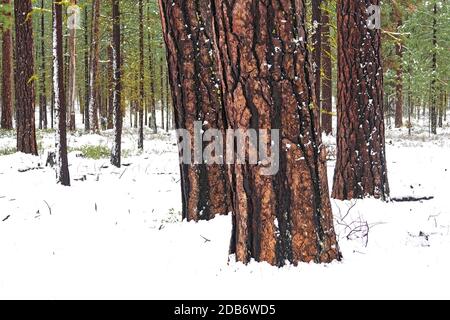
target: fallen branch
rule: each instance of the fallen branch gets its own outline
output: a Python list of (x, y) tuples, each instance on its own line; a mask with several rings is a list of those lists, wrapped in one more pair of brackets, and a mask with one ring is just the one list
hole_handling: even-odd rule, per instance
[(408, 197), (392, 198), (391, 201), (394, 202), (413, 202), (428, 201), (432, 200), (436, 197), (432, 196), (424, 197), (414, 197), (410, 196)]

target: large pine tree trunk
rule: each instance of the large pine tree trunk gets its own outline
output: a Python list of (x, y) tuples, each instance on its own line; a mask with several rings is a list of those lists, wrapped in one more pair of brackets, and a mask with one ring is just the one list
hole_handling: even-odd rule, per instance
[(90, 54), (90, 63), (89, 86), (89, 106), (88, 108), (89, 112), (89, 116), (90, 132), (99, 132), (98, 113), (98, 105), (99, 83), (99, 73), (100, 37), (99, 30), (100, 10), (101, 0), (93, 0), (93, 8), (92, 31), (92, 42)]
[[(1, 117), (1, 128), (9, 130), (13, 129), (13, 97), (12, 92), (13, 84), (12, 55), (13, 51), (12, 46), (12, 36), (11, 25), (12, 21), (10, 12), (4, 15), (5, 22), (2, 28), (2, 86), (1, 109), (2, 110)], [(2, 0), (2, 4), (6, 6), (11, 6), (11, 0)]]
[(246, 263), (253, 258), (257, 261), (264, 261), (274, 265), (283, 265), (287, 260), (293, 263), (304, 262), (330, 262), (340, 257), (333, 224), (333, 220), (327, 183), (326, 155), (319, 132), (319, 112), (313, 87), (313, 80), (306, 28), (306, 0), (257, 2), (246, 0), (214, 0), (212, 7), (218, 40), (216, 50), (219, 54), (225, 106), (228, 124), (233, 129), (281, 130), (279, 140), (269, 132), (273, 144), (280, 143), (279, 171), (271, 176), (262, 175), (263, 165), (236, 164), (231, 167), (231, 177), (233, 192), (233, 233), (230, 253), (235, 253), (237, 260)]
[[(326, 10), (322, 10), (322, 51), (321, 49), (322, 61), (323, 76), (322, 83), (322, 100), (321, 107), (322, 121), (321, 128), (322, 126), (322, 131), (328, 135), (332, 134), (333, 127), (332, 123), (333, 117), (332, 96), (333, 98), (332, 87), (332, 81), (333, 77), (332, 72), (331, 48), (330, 19), (330, 13)], [(324, 7), (327, 9), (329, 8), (328, 2), (329, 0), (324, 1), (325, 5)]]
[(121, 166), (121, 149), (122, 131), (123, 119), (121, 107), (121, 92), (122, 88), (121, 81), (121, 38), (120, 5), (120, 0), (112, 0), (113, 33), (112, 50), (113, 82), (113, 108), (114, 130), (114, 141), (112, 149), (111, 160), (112, 165), (119, 167)]
[(64, 81), (64, 63), (63, 40), (63, 5), (59, 2), (53, 2), (53, 65), (54, 73), (53, 80), (54, 102), (56, 119), (57, 125), (56, 130), (56, 164), (57, 182), (64, 186), (70, 186), (70, 178), (68, 166), (67, 147), (67, 140), (66, 131), (67, 125), (66, 118), (67, 114), (66, 109), (66, 105)]
[[(213, 27), (211, 23), (210, 0), (193, 1), (175, 0), (160, 0), (160, 6), (164, 36), (166, 43), (170, 85), (172, 89), (172, 97), (177, 129), (186, 129), (194, 138), (194, 127), (197, 120), (205, 130), (211, 128), (224, 131), (224, 117), (220, 95), (220, 86), (216, 73), (217, 69), (214, 56), (210, 54), (213, 49)], [(195, 221), (212, 218), (219, 214), (224, 215), (230, 213), (230, 192), (227, 182), (226, 170), (224, 165), (188, 164), (181, 164), (181, 178), (183, 209), (183, 218)], [(192, 153), (194, 147), (192, 142)]]
[(29, 18), (32, 12), (32, 0), (22, 0), (20, 1), (14, 1), (15, 21), (15, 28), (16, 36), (15, 41), (16, 53), (15, 86), (16, 112), (17, 117), (16, 121), (17, 125), (17, 151), (25, 153), (37, 155), (38, 153), (36, 140), (35, 123), (35, 84), (34, 61), (34, 45), (32, 19)]
[[(70, 60), (69, 61), (69, 66), (68, 79), (69, 77), (68, 88), (69, 92), (68, 97), (68, 119), (69, 129), (73, 131), (76, 129), (75, 116), (75, 109), (77, 93), (77, 89), (76, 74), (77, 70), (76, 53), (76, 28), (69, 28), (69, 34), (68, 43)], [(77, 5), (77, 0), (70, 0), (70, 5), (74, 7)]]
[(381, 30), (369, 30), (367, 23), (368, 15), (366, 10), (372, 4), (379, 5), (380, 1), (367, 1), (338, 0), (338, 108), (337, 161), (334, 179), (333, 197), (337, 199), (351, 199), (369, 196), (385, 199), (389, 196), (389, 190), (385, 149), (385, 131), (383, 107), (383, 71), (381, 61)]

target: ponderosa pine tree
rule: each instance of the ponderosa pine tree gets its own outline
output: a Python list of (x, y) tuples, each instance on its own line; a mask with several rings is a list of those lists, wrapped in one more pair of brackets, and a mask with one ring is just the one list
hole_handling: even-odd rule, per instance
[(144, 98), (145, 94), (144, 89), (144, 4), (143, 0), (139, 0), (139, 96), (138, 100), (139, 120), (139, 127), (138, 148), (143, 151), (144, 145)]
[[(222, 107), (220, 90), (221, 86), (217, 74), (217, 67), (213, 50), (213, 35), (212, 14), (209, 0), (194, 1), (174, 0), (159, 0), (164, 36), (166, 44), (170, 86), (172, 90), (172, 99), (174, 108), (176, 129), (186, 129), (194, 137), (195, 122), (200, 121), (205, 131), (210, 128), (217, 129), (223, 131), (225, 127), (224, 111)], [(217, 214), (224, 215), (231, 211), (230, 206), (231, 196), (227, 181), (226, 169), (224, 165), (188, 164), (181, 164), (181, 176), (183, 211), (183, 218), (189, 221), (195, 221), (214, 218)], [(192, 154), (194, 148), (192, 144)]]
[(111, 156), (111, 164), (117, 167), (121, 167), (121, 147), (123, 119), (121, 105), (121, 94), (122, 90), (121, 77), (121, 31), (120, 8), (120, 0), (112, 0), (112, 8), (113, 30), (112, 44), (113, 84), (113, 110), (114, 132), (114, 141)]
[[(12, 20), (10, 12), (4, 12), (4, 20), (2, 24), (2, 78), (1, 117), (1, 128), (9, 130), (13, 129), (13, 97), (12, 93), (13, 83), (13, 73), (12, 50)], [(2, 0), (2, 4), (9, 10), (11, 6), (11, 0)]]
[(90, 56), (90, 60), (89, 87), (89, 104), (88, 108), (89, 112), (89, 124), (91, 132), (99, 132), (98, 113), (98, 109), (99, 79), (99, 67), (100, 45), (100, 14), (101, 0), (93, 0), (92, 15), (92, 34)]
[(322, 16), (321, 23), (322, 23), (321, 30), (322, 34), (321, 39), (322, 44), (321, 55), (321, 63), (323, 72), (322, 83), (322, 95), (321, 110), (322, 120), (321, 127), (323, 132), (328, 135), (332, 134), (333, 130), (332, 119), (333, 121), (333, 87), (332, 83), (333, 77), (332, 71), (333, 69), (331, 47), (331, 27), (330, 14), (328, 10), (330, 10), (330, 4), (329, 0), (322, 1), (324, 7), (321, 11)]
[(56, 165), (57, 183), (58, 183), (64, 186), (70, 186), (70, 177), (68, 165), (67, 146), (67, 128), (66, 115), (67, 117), (64, 78), (64, 62), (63, 39), (63, 5), (59, 0), (54, 0), (53, 5), (53, 68), (54, 72), (53, 79), (54, 105), (55, 109), (56, 127)]
[(314, 79), (315, 79), (314, 85), (316, 98), (317, 104), (318, 102), (317, 108), (321, 109), (321, 89), (322, 69), (321, 60), (322, 56), (321, 52), (322, 48), (322, 9), (321, 11), (322, 0), (311, 0), (312, 12), (312, 25), (313, 29), (312, 36), (312, 44), (313, 50), (312, 54), (313, 66)]
[(40, 117), (39, 122), (39, 129), (47, 129), (48, 125), (47, 106), (47, 96), (46, 79), (47, 75), (46, 70), (46, 58), (45, 54), (46, 52), (45, 47), (46, 49), (45, 38), (45, 1), (41, 0), (41, 17), (40, 21), (41, 33), (41, 70), (40, 81), (39, 104), (39, 113)]
[[(77, 30), (76, 26), (70, 26), (69, 31), (68, 46), (69, 56), (68, 89), (68, 109), (67, 107), (68, 125), (69, 129), (73, 131), (76, 129), (75, 109), (77, 94), (77, 64), (76, 45)], [(77, 0), (70, 0), (70, 10), (69, 14), (74, 15), (78, 14), (77, 10)], [(76, 16), (69, 17), (69, 19), (73, 19), (73, 23), (75, 23)]]
[[(230, 252), (235, 254), (237, 260), (246, 263), (253, 259), (280, 266), (287, 261), (292, 263), (307, 262), (327, 263), (341, 258), (333, 225), (332, 211), (328, 191), (326, 157), (319, 130), (319, 112), (313, 86), (313, 78), (306, 26), (306, 1), (258, 2), (246, 0), (213, 0), (211, 4), (215, 30), (218, 40), (214, 42), (221, 69), (219, 73), (224, 91), (223, 95), (228, 125), (234, 129), (244, 129), (280, 130), (280, 169), (276, 175), (263, 176), (260, 171), (264, 165), (236, 164), (230, 167), (233, 192), (233, 233)], [(188, 17), (191, 7), (171, 1), (180, 14), (174, 17), (183, 28), (183, 15)]]
[(346, 200), (371, 196), (376, 198), (387, 199), (389, 195), (389, 189), (385, 148), (385, 131), (383, 105), (383, 73), (381, 57), (381, 30), (369, 28), (368, 21), (369, 17), (368, 8), (372, 5), (380, 5), (380, 0), (355, 1), (351, 0), (339, 0), (337, 4), (338, 48), (338, 97), (337, 160), (334, 178), (333, 197), (342, 200)]
[(33, 9), (31, 0), (21, 0), (19, 1), (14, 1), (15, 25), (15, 86), (16, 113), (17, 133), (17, 151), (20, 152), (37, 155), (38, 153), (36, 140), (35, 117), (35, 85), (34, 58), (34, 47), (32, 19), (30, 18)]

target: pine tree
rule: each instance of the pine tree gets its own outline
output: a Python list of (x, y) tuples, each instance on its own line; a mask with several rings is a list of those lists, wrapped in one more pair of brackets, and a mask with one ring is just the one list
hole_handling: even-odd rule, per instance
[(34, 43), (32, 19), (29, 18), (32, 12), (32, 0), (14, 1), (15, 23), (15, 51), (16, 55), (15, 68), (15, 87), (17, 135), (17, 151), (34, 155), (38, 154), (36, 139), (35, 124), (35, 82), (36, 76), (34, 72)]
[(337, 4), (338, 20), (338, 97), (337, 160), (334, 179), (333, 198), (344, 200), (373, 196), (377, 198), (385, 199), (389, 198), (389, 189), (385, 148), (385, 132), (383, 106), (383, 72), (381, 60), (381, 30), (377, 29), (370, 30), (367, 21), (369, 19), (368, 8), (371, 4), (380, 5), (379, 1), (365, 1), (339, 0)]
[(5, 7), (6, 11), (2, 25), (2, 91), (1, 106), (2, 110), (1, 117), (1, 128), (9, 130), (13, 129), (13, 99), (12, 92), (13, 79), (12, 47), (12, 42), (13, 42), (11, 29), (12, 25), (11, 12), (10, 14), (11, 6), (11, 0), (2, 0), (2, 3)]

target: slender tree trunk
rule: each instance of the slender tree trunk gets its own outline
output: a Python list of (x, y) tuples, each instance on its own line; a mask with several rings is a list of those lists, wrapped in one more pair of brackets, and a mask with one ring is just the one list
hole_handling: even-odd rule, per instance
[(233, 234), (231, 244), (231, 253), (235, 254), (237, 260), (246, 263), (253, 259), (280, 266), (289, 261), (295, 264), (299, 262), (330, 262), (340, 257), (333, 224), (332, 213), (328, 191), (325, 151), (322, 147), (319, 124), (319, 109), (312, 107), (317, 105), (306, 28), (306, 1), (285, 2), (254, 2), (243, 0), (215, 0), (212, 6), (214, 23), (219, 40), (215, 43), (220, 62), (220, 73), (224, 91), (224, 101), (228, 125), (234, 129), (279, 130), (279, 140), (272, 130), (267, 145), (280, 144), (279, 161), (279, 170), (272, 175), (262, 175), (263, 164), (253, 165), (248, 163), (231, 165), (230, 175), (233, 191)]
[(114, 102), (113, 104), (114, 98), (115, 83), (114, 76), (114, 57), (113, 52), (114, 48), (113, 39), (111, 43), (111, 44), (108, 48), (108, 57), (109, 61), (108, 66), (108, 114), (107, 127), (109, 130), (114, 128)]
[(46, 78), (46, 67), (45, 44), (45, 14), (44, 10), (45, 6), (45, 1), (41, 0), (41, 7), (42, 11), (41, 16), (41, 72), (40, 87), (41, 87), (39, 100), (40, 104), (40, 114), (42, 114), (42, 118), (40, 120), (40, 124), (41, 128), (48, 129), (47, 101), (47, 97)]
[(173, 126), (172, 127), (173, 120), (171, 120), (173, 116), (171, 113), (171, 109), (169, 101), (170, 97), (170, 92), (169, 77), (168, 73), (166, 73), (165, 78), (165, 95), (166, 115), (166, 132), (170, 132), (169, 131)]
[(68, 165), (67, 148), (67, 138), (66, 134), (67, 128), (66, 115), (66, 105), (64, 81), (64, 63), (63, 40), (63, 5), (59, 2), (53, 1), (53, 68), (55, 73), (53, 79), (54, 102), (56, 115), (57, 128), (56, 129), (56, 164), (57, 182), (64, 186), (70, 186), (70, 177)]
[(321, 67), (322, 67), (321, 63), (322, 37), (322, 26), (321, 17), (322, 19), (321, 8), (322, 0), (312, 0), (312, 20), (313, 32), (312, 36), (313, 54), (312, 53), (313, 61), (313, 69), (315, 82), (314, 83), (315, 92), (317, 104), (317, 108), (321, 111)]
[(89, 51), (90, 46), (89, 45), (89, 35), (88, 12), (88, 7), (86, 6), (84, 10), (84, 39), (85, 45), (84, 60), (84, 67), (85, 75), (84, 73), (85, 89), (85, 95), (84, 114), (84, 118), (85, 132), (90, 132), (90, 115), (89, 110), (90, 94), (89, 61), (90, 54)]
[[(2, 92), (1, 105), (2, 109), (1, 118), (1, 128), (9, 130), (13, 129), (13, 97), (12, 93), (13, 87), (13, 64), (12, 57), (13, 53), (12, 44), (13, 41), (11, 28), (12, 18), (10, 13), (6, 13), (4, 17), (5, 21), (2, 28)], [(2, 4), (6, 6), (11, 6), (11, 0), (2, 0)]]
[[(321, 53), (322, 59), (323, 76), (322, 83), (322, 106), (321, 110), (322, 118), (322, 130), (326, 135), (331, 135), (333, 131), (333, 127), (332, 123), (333, 119), (333, 110), (332, 101), (333, 103), (332, 82), (333, 77), (332, 74), (331, 46), (330, 21), (330, 16), (328, 10), (322, 10), (322, 49)], [(325, 8), (328, 8), (328, 0), (323, 1)]]
[[(68, 79), (69, 77), (68, 86), (69, 93), (68, 96), (68, 118), (69, 128), (71, 131), (75, 131), (76, 127), (75, 111), (77, 92), (76, 74), (77, 70), (77, 64), (76, 57), (77, 59), (76, 50), (76, 39), (77, 35), (76, 32), (76, 28), (70, 28), (69, 31), (68, 45), (70, 58), (69, 62), (69, 66)], [(70, 0), (70, 4), (73, 9), (77, 4), (77, 0)], [(74, 10), (71, 14), (75, 14)]]
[(121, 93), (122, 89), (121, 80), (121, 33), (120, 10), (120, 0), (112, 0), (113, 31), (112, 53), (113, 69), (113, 80), (114, 84), (113, 95), (113, 103), (114, 135), (114, 143), (112, 148), (111, 161), (112, 165), (119, 167), (121, 166), (121, 146), (123, 119), (121, 105)]
[(437, 72), (437, 4), (435, 1), (433, 8), (433, 28), (432, 45), (433, 43), (432, 51), (433, 49), (432, 58), (432, 78), (430, 94), (431, 95), (430, 112), (430, 126), (432, 134), (437, 134), (437, 80), (436, 76)]
[[(211, 23), (211, 9), (208, 1), (159, 0), (169, 68), (169, 77), (172, 94), (177, 129), (185, 129), (194, 137), (195, 122), (198, 121), (205, 131), (210, 128), (220, 130), (223, 134), (225, 126), (224, 112), (222, 105), (219, 91), (221, 86), (217, 74), (217, 67), (214, 56), (209, 53), (213, 50), (213, 27)], [(226, 166), (217, 164), (212, 165), (184, 163), (180, 165), (183, 209), (183, 218), (189, 221), (208, 220), (213, 218), (217, 215), (225, 215), (230, 212), (231, 196), (227, 181)], [(194, 147), (192, 143), (190, 152), (194, 153)], [(205, 142), (204, 147), (213, 144)]]
[(17, 132), (17, 151), (25, 153), (37, 155), (38, 153), (36, 140), (35, 123), (35, 84), (34, 61), (34, 47), (32, 19), (28, 19), (32, 11), (32, 5), (31, 0), (14, 1), (16, 39), (15, 37), (16, 55), (15, 84), (16, 114)]
[(95, 133), (99, 131), (98, 114), (98, 99), (97, 101), (99, 90), (99, 66), (100, 42), (99, 26), (100, 14), (100, 10), (101, 0), (93, 0), (93, 9), (91, 49), (90, 60), (89, 90), (90, 91), (89, 98), (89, 115), (90, 131)]
[[(155, 85), (155, 72), (153, 54), (152, 46), (153, 44), (153, 39), (152, 34), (150, 29), (148, 35), (148, 48), (149, 62), (150, 92), (149, 91), (150, 99), (150, 109), (151, 113), (150, 126), (154, 134), (158, 133), (157, 132), (156, 110)], [(147, 14), (147, 18), (150, 24), (150, 0), (149, 2)]]
[(370, 30), (366, 22), (368, 18), (367, 7), (372, 4), (379, 5), (379, 1), (368, 1), (338, 0), (338, 107), (337, 161), (334, 179), (333, 197), (337, 199), (353, 199), (368, 196), (384, 199), (389, 198), (389, 189), (385, 151), (385, 131), (383, 107), (383, 71), (381, 61), (381, 30), (374, 29)]
[[(403, 127), (403, 64), (402, 66), (403, 59), (403, 45), (402, 41), (398, 41), (395, 46), (396, 46), (397, 65), (396, 66), (396, 100), (395, 123), (395, 127), (399, 128)], [(395, 18), (397, 22), (398, 32), (403, 24), (402, 14), (400, 9), (396, 3), (394, 3), (394, 12)]]
[(163, 131), (165, 128), (165, 120), (164, 111), (165, 113), (164, 106), (164, 73), (163, 62), (163, 58), (161, 55), (160, 64), (160, 89), (160, 100), (161, 120), (161, 127)]
[(139, 0), (139, 50), (140, 54), (139, 65), (139, 103), (138, 107), (139, 109), (139, 131), (138, 148), (143, 151), (144, 145), (144, 99), (145, 95), (144, 88), (144, 5), (143, 0)]

